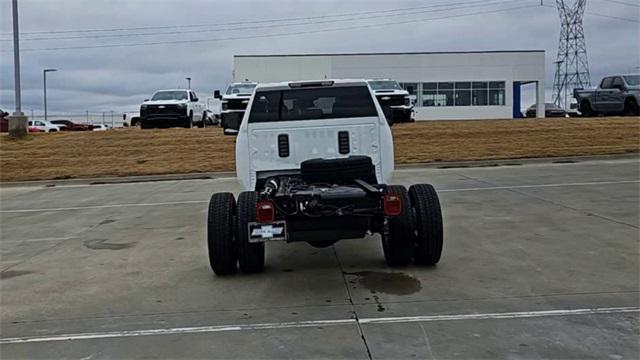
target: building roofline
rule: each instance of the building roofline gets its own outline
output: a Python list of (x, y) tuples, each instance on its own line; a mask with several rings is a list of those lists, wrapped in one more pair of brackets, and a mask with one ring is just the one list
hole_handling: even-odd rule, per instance
[(430, 52), (399, 52), (377, 53), (337, 53), (315, 54), (246, 54), (234, 55), (234, 58), (259, 57), (306, 57), (329, 56), (353, 56), (386, 55), (419, 55), (442, 54), (479, 54), (510, 53), (544, 53), (546, 50), (491, 50), (489, 51), (452, 51)]

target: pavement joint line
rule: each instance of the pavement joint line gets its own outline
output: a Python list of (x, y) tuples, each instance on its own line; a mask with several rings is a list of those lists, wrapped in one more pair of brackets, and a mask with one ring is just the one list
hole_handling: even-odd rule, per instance
[[(521, 185), (505, 186), (496, 186), (484, 187), (466, 188), (450, 189), (446, 189), (436, 190), (439, 192), (455, 192), (476, 191), (499, 190), (524, 189), (529, 188), (563, 187), (568, 186), (580, 186), (603, 185), (628, 184), (631, 183), (640, 183), (640, 180), (624, 180), (622, 181), (613, 181), (591, 182), (560, 183), (544, 184)], [(473, 178), (468, 178), (472, 180), (479, 181), (481, 180)]]
[[(538, 195), (518, 191), (519, 187), (511, 187), (506, 190), (522, 196), (531, 198), (551, 204), (560, 207), (567, 209), (589, 216), (593, 216), (604, 220), (622, 225), (628, 226), (633, 228), (638, 229), (638, 226), (621, 221), (610, 218), (602, 215), (566, 205), (555, 201), (550, 200)], [(472, 177), (464, 174), (459, 174), (466, 178), (471, 180), (489, 185), (496, 185), (489, 181), (482, 179)], [(578, 184), (594, 185), (597, 183), (579, 183)], [(624, 181), (627, 182), (633, 182), (638, 183), (640, 181), (636, 180)], [(598, 185), (602, 185), (609, 182), (599, 182)]]
[[(518, 191), (518, 188), (513, 187), (507, 190), (509, 191), (526, 197), (529, 197), (561, 207), (589, 216), (594, 216), (604, 220), (638, 229), (638, 226), (614, 219), (592, 212), (587, 211), (560, 203), (552, 200), (547, 199), (542, 196), (537, 195)], [(471, 177), (466, 175), (461, 175), (467, 178), (490, 185), (494, 184), (490, 182), (485, 180)]]
[(353, 298), (348, 282), (346, 278), (344, 268), (336, 250), (335, 246), (331, 246), (336, 260), (339, 266), (339, 268), (348, 297), (351, 308), (352, 313), (354, 317), (358, 331), (366, 351), (369, 360), (373, 359), (370, 348), (361, 325), (357, 311), (354, 305)]
[[(71, 207), (49, 208), (23, 209), (6, 209), (0, 210), (0, 213), (21, 213), (40, 212), (67, 211), (97, 209), (118, 208), (127, 207), (141, 207), (164, 206), (207, 203), (209, 201), (203, 200), (191, 200), (189, 201), (159, 202), (155, 203), (131, 203), (119, 204), (99, 205)], [(437, 191), (441, 193), (454, 192), (479, 191), (504, 190), (535, 188), (560, 187), (571, 186), (615, 185), (624, 184), (640, 183), (640, 180), (624, 180), (620, 181), (585, 182), (563, 183), (541, 184), (517, 185), (493, 186), (487, 187), (462, 188), (448, 189), (438, 189)]]
[[(328, 304), (312, 304), (288, 306), (246, 307), (199, 310), (193, 310), (166, 312), (156, 312), (136, 314), (114, 314), (94, 315), (68, 318), (60, 317), (32, 320), (25, 320), (12, 322), (12, 324), (29, 324), (53, 322), (78, 321), (90, 321), (102, 319), (115, 319), (138, 318), (161, 316), (177, 316), (193, 314), (210, 314), (220, 312), (241, 312), (263, 310), (273, 310), (290, 309), (313, 308), (347, 307), (351, 304)], [(424, 300), (405, 300), (385, 301), (385, 305), (423, 304), (437, 302), (469, 302), (503, 300), (513, 300), (552, 297), (563, 297), (593, 295), (613, 295), (636, 294), (640, 293), (640, 290), (627, 290), (623, 291), (596, 291), (564, 293), (556, 293), (529, 295), (499, 296), (493, 297), (476, 297), (454, 298), (439, 298)], [(376, 304), (373, 302), (354, 302), (353, 306), (366, 306)]]
[(240, 331), (265, 330), (330, 326), (358, 325), (358, 321), (362, 324), (383, 324), (425, 322), (456, 321), (510, 319), (591, 315), (633, 313), (640, 313), (640, 307), (610, 307), (608, 308), (590, 308), (515, 312), (455, 314), (396, 317), (348, 319), (320, 320), (299, 321), (295, 322), (267, 323), (227, 325), (169, 328), (83, 333), (42, 336), (32, 336), (4, 338), (0, 338), (0, 345), (7, 344), (36, 343), (114, 338), (145, 336), (170, 335)]

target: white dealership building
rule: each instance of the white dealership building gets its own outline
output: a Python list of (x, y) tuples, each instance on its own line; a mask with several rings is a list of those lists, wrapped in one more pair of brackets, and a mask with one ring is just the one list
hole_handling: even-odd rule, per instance
[[(309, 80), (329, 78), (365, 78), (372, 79), (387, 78), (397, 80), (415, 99), (416, 120), (496, 119), (515, 118), (521, 116), (521, 86), (529, 84), (534, 85), (537, 108), (544, 109), (545, 54), (543, 50), (519, 51), (422, 52), (394, 53), (318, 54), (290, 55), (234, 55), (234, 81), (276, 82), (294, 80)], [(544, 117), (544, 111), (537, 111), (538, 117)]]

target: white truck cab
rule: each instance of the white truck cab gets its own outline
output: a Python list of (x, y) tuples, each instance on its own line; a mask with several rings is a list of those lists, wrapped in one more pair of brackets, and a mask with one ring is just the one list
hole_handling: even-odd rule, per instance
[(214, 92), (214, 97), (221, 100), (221, 108), (220, 112), (221, 126), (223, 127), (224, 133), (229, 135), (236, 134), (239, 128), (249, 101), (253, 92), (257, 85), (255, 82), (241, 82), (239, 83), (233, 83), (228, 86), (224, 94), (221, 94), (219, 90)]
[(413, 106), (409, 92), (405, 90), (399, 85), (397, 81), (389, 79), (371, 79), (366, 81), (372, 89), (378, 102), (382, 108), (388, 123), (392, 125), (397, 122), (413, 122), (414, 120)]
[(353, 80), (336, 79), (259, 84), (249, 99), (238, 133), (236, 144), (236, 172), (244, 190), (236, 200), (232, 193), (217, 193), (212, 195), (209, 208), (207, 238), (210, 265), (217, 276), (236, 273), (238, 265), (241, 271), (247, 273), (263, 271), (265, 259), (265, 243), (273, 241), (306, 242), (315, 247), (327, 247), (342, 239), (366, 238), (371, 233), (381, 234), (385, 258), (389, 266), (405, 266), (412, 262), (422, 265), (433, 265), (439, 261), (443, 242), (443, 230), (440, 206), (436, 190), (429, 184), (412, 185), (408, 190), (403, 186), (388, 185), (394, 166), (392, 134), (383, 112), (367, 82), (361, 79)]
[(190, 128), (194, 125), (201, 127), (206, 127), (206, 106), (199, 99), (194, 91), (189, 89), (169, 89), (156, 91), (150, 99), (146, 99), (140, 106), (140, 124), (141, 128), (147, 128), (177, 126)]
[[(236, 173), (243, 187), (246, 191), (255, 190), (258, 179), (275, 172), (299, 169), (303, 161), (316, 158), (344, 158), (354, 155), (365, 155), (370, 157), (375, 168), (377, 181), (384, 184), (390, 181), (394, 165), (394, 155), (392, 135), (379, 104), (372, 100), (373, 95), (364, 82), (356, 80), (325, 80), (320, 82), (287, 82), (257, 85), (254, 96), (249, 99), (249, 111), (245, 112), (236, 141)], [(289, 149), (284, 155), (280, 149), (274, 146), (280, 134), (280, 145), (286, 139)], [(308, 84), (318, 84), (318, 88), (313, 88)], [(280, 101), (282, 106), (278, 108)]]

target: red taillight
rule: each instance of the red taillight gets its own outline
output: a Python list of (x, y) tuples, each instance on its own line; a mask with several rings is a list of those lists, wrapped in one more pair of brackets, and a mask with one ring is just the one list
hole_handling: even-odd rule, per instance
[(396, 216), (401, 214), (402, 210), (402, 201), (400, 196), (396, 194), (391, 193), (384, 196), (384, 211), (385, 215), (390, 216)]
[(256, 208), (256, 220), (261, 223), (272, 223), (275, 219), (275, 207), (271, 201), (258, 201)]

